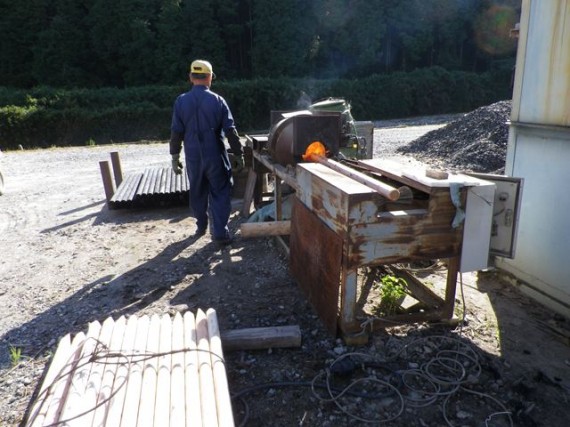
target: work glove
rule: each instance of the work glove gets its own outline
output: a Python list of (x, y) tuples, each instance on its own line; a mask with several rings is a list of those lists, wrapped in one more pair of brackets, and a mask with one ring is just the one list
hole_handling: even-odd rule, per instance
[(183, 169), (183, 165), (180, 160), (180, 154), (173, 154), (171, 164), (172, 164), (172, 168), (175, 174), (179, 175), (181, 174)]
[(245, 162), (244, 157), (243, 155), (239, 156), (235, 155), (237, 156), (233, 156), (232, 163), (232, 170), (235, 172), (240, 172), (245, 166)]

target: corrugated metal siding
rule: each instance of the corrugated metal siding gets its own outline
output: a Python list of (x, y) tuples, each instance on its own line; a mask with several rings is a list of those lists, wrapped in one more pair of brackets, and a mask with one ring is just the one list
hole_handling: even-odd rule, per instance
[(519, 41), (519, 56), (517, 60), (517, 72), (521, 72), (520, 91), (520, 104), (513, 108), (512, 121), (562, 126), (570, 126), (570, 2), (566, 0), (524, 0), (523, 5), (523, 13), (521, 19), (521, 37)]
[(566, 316), (570, 316), (570, 265), (567, 260), (570, 249), (570, 225), (568, 221), (570, 202), (565, 186), (570, 180), (570, 73), (570, 0), (523, 0), (522, 7), (519, 44), (507, 158), (505, 171), (508, 175), (524, 179), (516, 255), (513, 260), (497, 258), (496, 265), (512, 274), (521, 281), (522, 289), (537, 300)]
[(142, 173), (129, 175), (120, 185), (109, 202), (110, 209), (117, 209), (144, 206), (167, 206), (179, 204), (188, 204), (189, 196), (189, 185), (186, 173), (176, 175), (171, 168), (148, 168)]

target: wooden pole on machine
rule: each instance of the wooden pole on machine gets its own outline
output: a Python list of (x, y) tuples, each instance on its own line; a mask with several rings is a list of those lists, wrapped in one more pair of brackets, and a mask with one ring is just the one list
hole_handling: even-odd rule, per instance
[(363, 173), (355, 170), (335, 161), (325, 157), (325, 148), (323, 144), (317, 141), (310, 144), (307, 149), (303, 159), (319, 163), (344, 175), (349, 177), (354, 180), (376, 191), (383, 196), (392, 201), (398, 200), (400, 196), (399, 190), (389, 185), (374, 179)]

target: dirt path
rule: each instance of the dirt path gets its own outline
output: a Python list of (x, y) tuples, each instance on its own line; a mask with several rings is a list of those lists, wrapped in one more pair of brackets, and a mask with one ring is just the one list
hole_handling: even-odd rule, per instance
[[(5, 184), (0, 206), (0, 426), (16, 426), (21, 420), (59, 337), (86, 329), (88, 322), (122, 315), (164, 313), (215, 307), (222, 329), (299, 324), (303, 338), (302, 348), (227, 353), (227, 369), (232, 393), (241, 395), (234, 402), (235, 419), (251, 426), (328, 426), (363, 425), (363, 419), (398, 413), (395, 399), (351, 397), (339, 405), (325, 399), (324, 391), (311, 391), (311, 381), (323, 385), (324, 375), (335, 359), (352, 351), (364, 352), (371, 361), (385, 360), (384, 369), (370, 363), (352, 373), (388, 379), (400, 388), (405, 371), (421, 363), (434, 349), (447, 347), (440, 337), (457, 340), (476, 354), (481, 373), (472, 377), (469, 389), (480, 394), (458, 393), (445, 401), (437, 396), (425, 407), (407, 406), (389, 425), (481, 425), (489, 415), (510, 411), (514, 425), (562, 426), (566, 423), (570, 381), (570, 350), (548, 327), (566, 322), (519, 294), (517, 290), (496, 279), (493, 272), (463, 275), (467, 322), (458, 330), (437, 325), (411, 325), (377, 332), (366, 346), (353, 349), (330, 337), (288, 273), (287, 261), (271, 239), (246, 240), (239, 237), (229, 249), (221, 250), (205, 236), (196, 241), (190, 238), (196, 227), (185, 208), (110, 211), (106, 208), (99, 168), (100, 160), (109, 160), (110, 151), (119, 151), (125, 175), (153, 166), (168, 166), (169, 158), (167, 144), (140, 144), (8, 152), (1, 161)], [(397, 146), (428, 130), (410, 127), (408, 137), (401, 127), (376, 130), (375, 154), (386, 155)], [(444, 281), (442, 272), (434, 269), (424, 279), (438, 285)], [(509, 425), (508, 417), (496, 415), (492, 425)], [(18, 364), (12, 365), (15, 348), (23, 351)], [(232, 228), (236, 231), (241, 220), (236, 214), (232, 219)], [(401, 352), (405, 345), (418, 346), (421, 350)], [(458, 309), (461, 314), (461, 297), (458, 293)]]

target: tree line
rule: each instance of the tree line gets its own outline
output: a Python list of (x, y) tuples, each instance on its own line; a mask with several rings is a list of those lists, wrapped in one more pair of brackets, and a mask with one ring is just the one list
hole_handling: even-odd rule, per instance
[(514, 27), (520, 13), (520, 0), (28, 0), (24, 1), (0, 0), (0, 84), (9, 87), (27, 88), (42, 86), (69, 88), (128, 87), (177, 84), (186, 79), (189, 63), (194, 58), (210, 59), (218, 77), (225, 80), (243, 80), (266, 78), (352, 79), (437, 66), (448, 70), (481, 73), (514, 66), (516, 40), (509, 37), (509, 30)]

